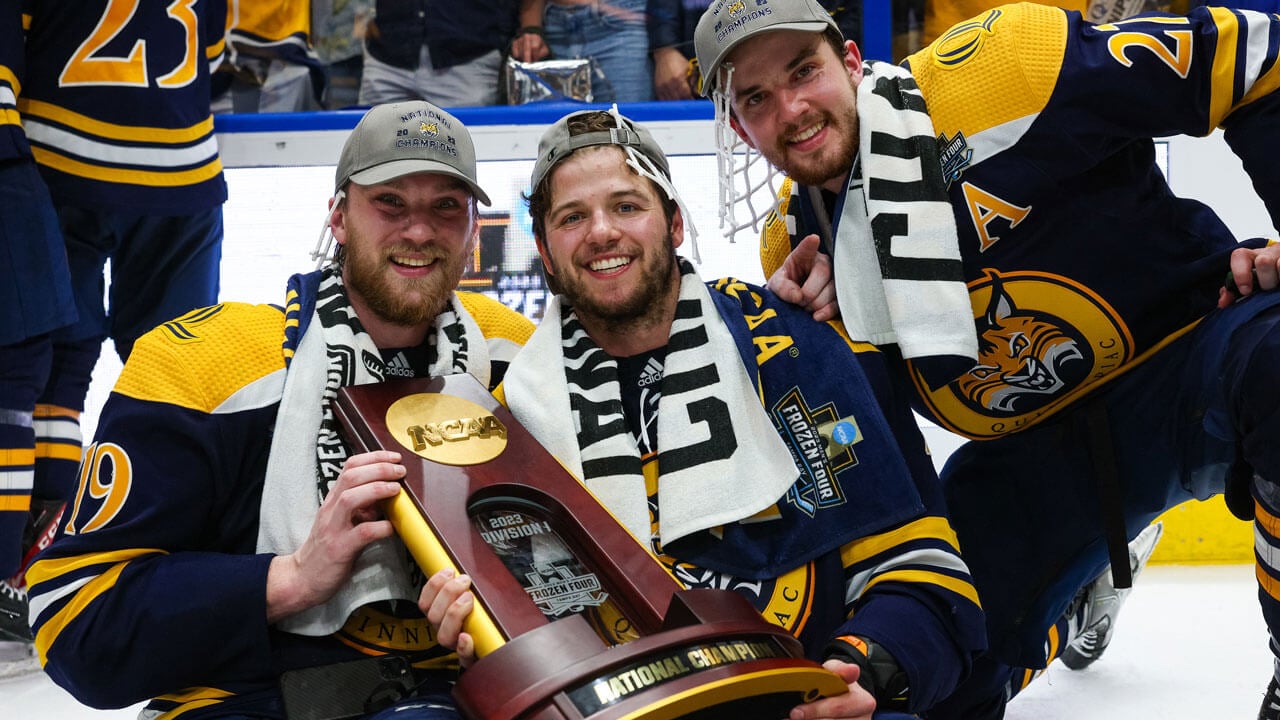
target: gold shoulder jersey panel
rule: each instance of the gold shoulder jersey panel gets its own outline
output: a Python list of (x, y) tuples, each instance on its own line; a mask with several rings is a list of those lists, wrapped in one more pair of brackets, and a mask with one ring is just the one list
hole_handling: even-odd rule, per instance
[[(923, 26), (923, 38), (925, 45), (932, 42), (954, 25), (1002, 4), (991, 0), (935, 0), (925, 3), (925, 14)], [(1088, 0), (1032, 0), (1040, 4), (1056, 6), (1066, 10), (1074, 10), (1083, 14), (1087, 12), (1089, 4)]]
[(794, 185), (790, 177), (785, 177), (778, 191), (779, 202), (777, 208), (766, 216), (760, 239), (760, 255), (761, 265), (766, 281), (781, 266), (792, 250), (790, 237), (791, 231), (785, 218), (789, 217)]
[(284, 367), (284, 314), (277, 306), (226, 303), (196, 310), (153, 329), (137, 342), (112, 392), (141, 400), (161, 402), (210, 413), (226, 398), (246, 385)]
[(936, 131), (950, 135), (959, 130), (969, 135), (1042, 111), (1051, 96), (1063, 61), (1067, 38), (1067, 17), (1061, 9), (1028, 3), (996, 8), (953, 27), (935, 42), (909, 58), (911, 70), (925, 96)]
[(534, 330), (534, 325), (529, 319), (498, 301), (479, 293), (467, 292), (456, 292), (462, 305), (471, 315), (485, 336), (490, 339), (503, 338), (523, 346)]

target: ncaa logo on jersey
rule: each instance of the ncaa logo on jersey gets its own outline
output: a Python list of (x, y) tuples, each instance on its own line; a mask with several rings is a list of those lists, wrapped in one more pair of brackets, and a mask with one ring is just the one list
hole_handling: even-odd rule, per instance
[(1033, 424), (1084, 392), (1132, 359), (1134, 340), (1117, 312), (1100, 295), (1064, 277), (1038, 272), (1001, 273), (988, 269), (985, 277), (969, 283), (971, 303), (975, 311), (979, 343), (979, 360), (971, 370), (939, 390), (930, 390), (917, 372), (916, 385), (935, 416), (949, 429), (972, 438), (991, 439)]
[(994, 32), (994, 25), (1003, 13), (1000, 9), (993, 9), (982, 17), (957, 25), (940, 38), (933, 46), (933, 58), (936, 63), (945, 68), (957, 67), (976, 55), (986, 38)]

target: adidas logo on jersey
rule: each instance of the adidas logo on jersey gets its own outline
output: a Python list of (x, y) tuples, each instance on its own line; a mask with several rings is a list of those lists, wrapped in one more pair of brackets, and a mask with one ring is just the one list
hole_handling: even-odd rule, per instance
[(661, 381), (664, 373), (664, 368), (662, 364), (658, 362), (656, 358), (651, 357), (646, 364), (644, 371), (641, 373), (637, 384), (641, 387), (646, 387)]
[(403, 377), (410, 378), (415, 376), (415, 372), (402, 353), (397, 353), (387, 364), (384, 369), (385, 376), (390, 377)]

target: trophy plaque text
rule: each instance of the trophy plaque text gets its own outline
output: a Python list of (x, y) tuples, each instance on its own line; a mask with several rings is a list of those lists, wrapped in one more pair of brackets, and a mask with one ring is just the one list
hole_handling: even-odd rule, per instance
[(384, 448), (400, 452), (407, 470), (402, 493), (385, 504), (386, 513), (427, 577), (446, 567), (471, 576), (476, 603), (464, 629), (473, 636), (479, 660), (462, 675), (453, 692), (461, 712), (475, 720), (655, 720), (732, 718), (779, 720), (796, 704), (847, 691), (840, 678), (804, 658), (800, 643), (786, 631), (766, 622), (746, 600), (729, 590), (686, 590), (472, 376), (455, 375), (426, 379), (397, 380), (340, 389), (334, 410), (354, 453)]

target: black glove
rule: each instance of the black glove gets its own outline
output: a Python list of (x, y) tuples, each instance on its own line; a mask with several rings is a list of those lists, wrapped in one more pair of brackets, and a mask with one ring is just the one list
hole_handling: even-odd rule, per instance
[(869, 692), (876, 700), (878, 710), (885, 709), (899, 711), (907, 711), (909, 703), (909, 679), (890, 653), (877, 643), (858, 636), (847, 635), (833, 639), (824, 650), (824, 658), (838, 660), (859, 666), (860, 674), (857, 683)]

